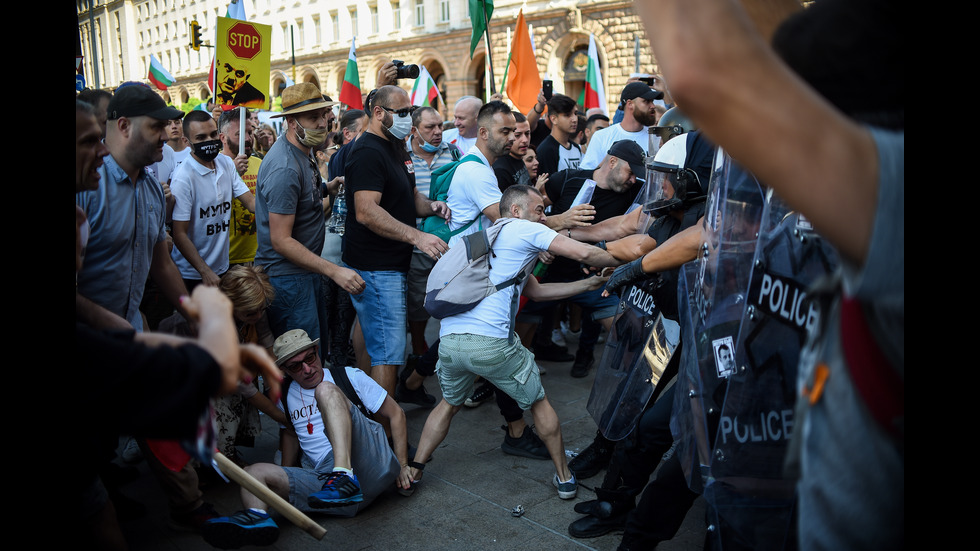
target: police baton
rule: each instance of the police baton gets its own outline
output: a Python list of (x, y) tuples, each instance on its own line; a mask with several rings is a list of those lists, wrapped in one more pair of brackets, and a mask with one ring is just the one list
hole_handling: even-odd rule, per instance
[(318, 540), (322, 540), (326, 533), (325, 529), (271, 490), (221, 453), (215, 451), (214, 458), (221, 471), (245, 489), (283, 515), (291, 522), (305, 531)]

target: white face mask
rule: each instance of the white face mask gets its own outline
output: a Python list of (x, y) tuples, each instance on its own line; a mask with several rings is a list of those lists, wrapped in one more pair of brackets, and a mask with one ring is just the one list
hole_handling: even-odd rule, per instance
[(390, 127), (388, 127), (388, 131), (397, 139), (402, 140), (408, 136), (412, 127), (411, 115), (409, 114), (402, 116), (396, 114), (392, 114), (393, 121)]

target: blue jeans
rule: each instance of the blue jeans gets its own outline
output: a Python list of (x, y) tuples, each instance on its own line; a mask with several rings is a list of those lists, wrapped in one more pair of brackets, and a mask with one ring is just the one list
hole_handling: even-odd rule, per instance
[(311, 340), (315, 341), (321, 337), (321, 327), (325, 333), (328, 326), (320, 273), (307, 272), (302, 274), (269, 277), (276, 296), (267, 311), (272, 333), (277, 337), (290, 330), (299, 329), (306, 331)]
[(371, 359), (371, 366), (392, 365), (399, 366), (404, 364), (407, 344), (406, 296), (407, 290), (406, 273), (394, 271), (369, 271), (355, 270), (366, 283), (363, 293), (351, 295), (351, 299), (356, 310), (364, 338), (367, 352)]

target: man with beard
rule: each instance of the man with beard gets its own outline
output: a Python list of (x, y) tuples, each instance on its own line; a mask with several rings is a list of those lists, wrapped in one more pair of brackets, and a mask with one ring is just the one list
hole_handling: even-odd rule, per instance
[(413, 107), (406, 92), (395, 86), (388, 85), (377, 89), (369, 99), (369, 122), (366, 130), (351, 148), (345, 169), (345, 195), (348, 208), (345, 231), (345, 244), (342, 258), (364, 281), (364, 293), (352, 297), (370, 361), (370, 375), (394, 398), (398, 367), (405, 363), (406, 339), (406, 287), (413, 246), (436, 260), (448, 250), (446, 243), (436, 236), (416, 229), (415, 219), (435, 214), (446, 219), (450, 212), (445, 202), (431, 200), (416, 190), (413, 164), (406, 150), (404, 141), (411, 131)]
[(266, 101), (264, 94), (248, 82), (250, 75), (244, 68), (232, 66), (229, 62), (224, 62), (219, 70), (217, 103), (221, 105), (244, 105), (250, 107), (264, 108)]
[(649, 136), (646, 127), (656, 124), (656, 117), (653, 100), (660, 94), (642, 82), (630, 82), (623, 90), (621, 97), (621, 102), (624, 112), (623, 120), (619, 123), (597, 131), (592, 135), (587, 151), (579, 165), (580, 169), (593, 169), (599, 166), (612, 144), (621, 140), (631, 140), (638, 144), (646, 156), (655, 153), (649, 150)]
[(227, 234), (230, 222), (232, 198), (238, 199), (249, 211), (255, 211), (254, 196), (237, 174), (235, 162), (221, 154), (221, 145), (216, 124), (208, 114), (202, 111), (192, 111), (183, 120), (184, 133), (192, 149), (191, 157), (180, 165), (173, 175), (171, 188), (176, 200), (173, 215), (173, 238), (175, 246), (172, 255), (188, 288), (201, 283), (216, 287), (229, 266), (229, 240)]
[(328, 327), (322, 290), (321, 275), (328, 277), (350, 293), (361, 293), (365, 283), (354, 271), (329, 262), (321, 257), (325, 230), (320, 173), (310, 151), (325, 141), (330, 103), (324, 100), (317, 86), (311, 83), (301, 83), (284, 89), (282, 96), (283, 113), (274, 116), (285, 117), (287, 130), (283, 139), (277, 140), (263, 160), (257, 177), (256, 216), (258, 244), (255, 263), (264, 267), (276, 292), (274, 299), (268, 310), (270, 324), (274, 334), (279, 335), (290, 329), (303, 329), (313, 340), (320, 339), (321, 329)]
[[(246, 116), (245, 143), (245, 153), (239, 156), (242, 134), (240, 126), (240, 112), (238, 108), (223, 113), (219, 120), (219, 138), (223, 145), (221, 153), (233, 159), (237, 172), (254, 196), (258, 172), (261, 165), (261, 159), (252, 156), (252, 142), (250, 138), (254, 127), (251, 117)], [(232, 202), (231, 225), (229, 229), (229, 265), (253, 263), (257, 247), (257, 236), (254, 209), (250, 210), (240, 201), (236, 197)]]

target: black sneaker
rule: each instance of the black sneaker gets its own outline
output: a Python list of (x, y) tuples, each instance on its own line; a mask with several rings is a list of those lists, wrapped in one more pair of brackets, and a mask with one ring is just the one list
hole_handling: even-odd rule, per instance
[(425, 407), (430, 407), (434, 406), (437, 400), (434, 396), (426, 392), (424, 385), (420, 385), (420, 387), (414, 390), (408, 389), (404, 382), (400, 381), (396, 384), (395, 397), (396, 401), (400, 402), (411, 403)]
[(604, 442), (593, 441), (587, 448), (580, 453), (568, 463), (569, 469), (580, 479), (586, 479), (596, 475), (601, 470), (608, 465), (611, 459), (613, 451), (613, 447)]
[(571, 369), (570, 374), (573, 378), (582, 378), (586, 377), (590, 369), (594, 363), (594, 355), (592, 351), (584, 352), (580, 349), (577, 353)]
[(548, 460), (552, 458), (543, 442), (533, 431), (531, 427), (526, 426), (520, 438), (514, 438), (510, 436), (506, 426), (504, 426), (505, 433), (505, 437), (501, 447), (502, 451), (507, 454), (534, 459)]
[(544, 344), (534, 346), (534, 355), (537, 360), (560, 362), (572, 361), (576, 357), (569, 353), (566, 347), (562, 347), (550, 341)]
[(236, 549), (246, 545), (269, 546), (279, 538), (279, 528), (269, 515), (248, 510), (243, 510), (229, 517), (221, 517), (209, 520), (202, 527), (201, 532), (206, 542), (215, 547), (223, 549)]
[(491, 383), (484, 381), (473, 393), (470, 397), (465, 400), (464, 405), (470, 408), (475, 408), (494, 397), (495, 392), (495, 388)]

